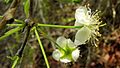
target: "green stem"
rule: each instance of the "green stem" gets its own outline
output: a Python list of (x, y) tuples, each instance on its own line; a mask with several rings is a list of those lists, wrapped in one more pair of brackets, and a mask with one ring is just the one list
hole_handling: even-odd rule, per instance
[[(82, 28), (84, 26), (70, 26), (58, 25), (45, 24), (38, 24), (38, 26), (49, 27), (50, 27), (63, 28)], [(8, 26), (21, 26), (23, 24), (10, 24), (12, 25), (9, 24)], [(24, 23), (22, 20), (16, 19), (15, 18), (15, 22)], [(3, 16), (0, 16), (1, 19)]]
[(17, 56), (15, 56), (14, 63), (13, 61), (12, 68), (16, 68), (15, 67), (17, 64), (19, 59), (21, 59)]
[[(24, 21), (17, 19), (13, 19), (16, 21), (14, 22), (24, 23)], [(0, 19), (4, 17), (2, 16), (0, 16)]]
[[(84, 26), (69, 26), (57, 25), (45, 24), (38, 24), (38, 26), (48, 27), (52, 27), (61, 28), (82, 28)], [(23, 24), (7, 24), (7, 26), (23, 26)]]
[(24, 21), (17, 19), (15, 19), (15, 22), (24, 23)]
[(46, 66), (47, 64), (47, 68), (50, 68), (46, 55), (41, 41), (37, 31), (35, 27), (35, 33), (39, 44), (43, 54), (45, 60)]
[(20, 26), (18, 27), (25, 25), (23, 24), (8, 24), (6, 25), (11, 27), (16, 26)]
[(57, 25), (45, 24), (38, 24), (38, 26), (45, 26), (43, 27), (47, 26), (45, 27), (50, 27), (63, 28), (82, 28), (84, 26), (69, 26)]
[(102, 27), (106, 25), (106, 23), (105, 23), (101, 25), (99, 26)]

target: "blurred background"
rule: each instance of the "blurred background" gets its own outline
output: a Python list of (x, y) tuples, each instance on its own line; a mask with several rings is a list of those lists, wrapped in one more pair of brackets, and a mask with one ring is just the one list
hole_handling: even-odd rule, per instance
[[(92, 11), (93, 12), (97, 11), (95, 10), (101, 11), (99, 15), (101, 19), (102, 22), (107, 24), (103, 27), (100, 27), (100, 30), (99, 30), (102, 36), (97, 38), (100, 40), (97, 42), (98, 47), (93, 46), (89, 46), (92, 44), (81, 45), (79, 46), (80, 52), (80, 56), (77, 62), (70, 63), (66, 64), (59, 62), (55, 61), (52, 57), (52, 53), (54, 49), (53, 49), (52, 45), (53, 45), (49, 40), (44, 37), (41, 37), (42, 42), (44, 46), (47, 57), (51, 68), (120, 68), (120, 0), (33, 0), (32, 7), (32, 17), (35, 18), (36, 21), (40, 23), (52, 24), (61, 25), (74, 25), (75, 21), (75, 17), (74, 19), (75, 14), (75, 10), (80, 6), (84, 6), (86, 5), (90, 7)], [(45, 61), (38, 43), (36, 38), (34, 32), (31, 32), (26, 46), (24, 51), (22, 59), (18, 65), (17, 64), (17, 68), (46, 68)], [(0, 41), (0, 68), (11, 68), (12, 62), (12, 60), (6, 57), (9, 56), (14, 56), (21, 45), (23, 41), (22, 41), (24, 37), (24, 33), (21, 31), (19, 31), (3, 40), (4, 41)], [(44, 32), (49, 36), (56, 40), (57, 37), (61, 36), (65, 36), (67, 38), (72, 38), (70, 39), (74, 40), (75, 31), (73, 29), (53, 28), (47, 28), (49, 27), (43, 28), (41, 26), (41, 29), (45, 30)], [(0, 0), (0, 15), (2, 16), (7, 9), (8, 9), (13, 0)], [(15, 17), (16, 19), (25, 20), (25, 16), (23, 8), (23, 2), (21, 2), (19, 6), (15, 15)], [(0, 32), (0, 36), (5, 32), (13, 28), (9, 27), (6, 27)], [(91, 49), (89, 53), (88, 46), (90, 47)], [(42, 36), (41, 32), (40, 35), (41, 36)], [(87, 58), (89, 57), (90, 59)]]

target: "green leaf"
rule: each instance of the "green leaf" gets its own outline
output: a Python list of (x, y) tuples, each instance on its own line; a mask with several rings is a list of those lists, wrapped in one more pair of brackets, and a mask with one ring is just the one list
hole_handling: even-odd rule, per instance
[(14, 26), (20, 27), (24, 25), (25, 24), (7, 24), (7, 26), (12, 27), (16, 27)]
[(8, 59), (14, 60), (14, 58), (10, 56), (7, 56)]
[(27, 18), (29, 17), (29, 13), (30, 5), (30, 0), (26, 0), (24, 3), (24, 11)]
[(0, 37), (0, 41), (14, 33), (22, 29), (24, 27), (18, 27), (13, 29), (12, 29), (7, 32), (2, 36)]
[(3, 2), (7, 4), (12, 2), (14, 0), (3, 0)]
[(12, 68), (16, 68), (15, 67), (19, 61), (20, 58), (17, 56), (15, 56), (13, 57), (14, 61), (12, 65)]

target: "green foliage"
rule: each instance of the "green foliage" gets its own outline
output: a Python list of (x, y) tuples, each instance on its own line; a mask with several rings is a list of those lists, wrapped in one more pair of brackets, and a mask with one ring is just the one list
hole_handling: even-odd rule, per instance
[(14, 61), (12, 65), (12, 68), (16, 68), (15, 67), (17, 64), (20, 58), (17, 56), (12, 57), (15, 59), (13, 59)]
[(2, 36), (0, 37), (0, 41), (9, 36), (12, 35), (12, 34), (17, 32), (23, 28), (24, 27), (19, 27), (12, 29), (7, 32)]
[(80, 3), (82, 1), (80, 0), (72, 0), (72, 2), (76, 3)]
[(14, 0), (3, 0), (3, 2), (7, 4), (12, 2)]
[(12, 57), (11, 56), (7, 56), (7, 58), (11, 59), (13, 62), (12, 67), (10, 68), (15, 68), (15, 67), (19, 61), (20, 58), (16, 55)]
[(30, 5), (30, 0), (25, 0), (24, 5), (24, 11), (27, 19), (29, 17), (29, 13)]
[(80, 0), (62, 0), (59, 2), (71, 3), (80, 3), (82, 1)]

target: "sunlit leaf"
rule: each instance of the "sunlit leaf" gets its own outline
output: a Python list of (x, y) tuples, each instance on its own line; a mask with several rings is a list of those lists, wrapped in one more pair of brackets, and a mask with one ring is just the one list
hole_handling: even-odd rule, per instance
[(24, 3), (24, 11), (27, 18), (29, 17), (29, 12), (30, 4), (30, 0), (26, 0)]
[(18, 27), (13, 29), (12, 29), (7, 32), (2, 36), (0, 37), (0, 41), (9, 36), (16, 32), (17, 32), (23, 28), (24, 27)]

